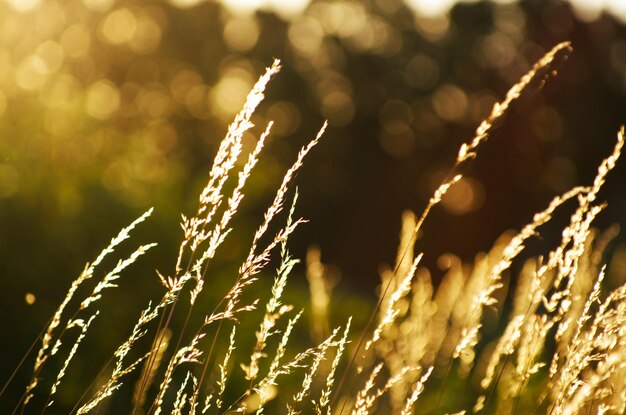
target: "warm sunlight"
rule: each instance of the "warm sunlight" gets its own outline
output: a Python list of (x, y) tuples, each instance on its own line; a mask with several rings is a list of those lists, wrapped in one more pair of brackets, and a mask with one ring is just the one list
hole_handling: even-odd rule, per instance
[(318, 415), (624, 415), (626, 407), (626, 163), (621, 160), (626, 143), (626, 0), (0, 0), (0, 322), (0, 414), (137, 415), (313, 414)]

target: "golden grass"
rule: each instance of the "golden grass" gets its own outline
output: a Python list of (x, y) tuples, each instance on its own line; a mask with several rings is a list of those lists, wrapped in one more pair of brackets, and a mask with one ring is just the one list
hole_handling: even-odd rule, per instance
[[(196, 326), (190, 312), (198, 307), (210, 264), (231, 229), (230, 224), (242, 201), (247, 180), (253, 172), (272, 128), (270, 121), (238, 174), (234, 173), (242, 154), (242, 135), (253, 126), (251, 119), (271, 78), (281, 69), (278, 60), (260, 77), (220, 145), (195, 215), (182, 218), (183, 237), (171, 275), (158, 274), (165, 289), (161, 297), (145, 306), (128, 338), (115, 350), (103, 381), (78, 400), (72, 414), (95, 413), (105, 399), (113, 399), (119, 388), (130, 387), (132, 373), (142, 367), (135, 384), (132, 414), (263, 413), (271, 401), (281, 397), (282, 413), (351, 414), (386, 413), (445, 413), (446, 409), (463, 413), (547, 413), (551, 414), (624, 413), (626, 397), (626, 284), (605, 295), (602, 253), (615, 232), (599, 237), (591, 225), (605, 205), (596, 201), (608, 173), (614, 168), (624, 145), (624, 129), (619, 130), (615, 149), (600, 165), (592, 186), (575, 188), (555, 198), (515, 235), (504, 235), (488, 254), (478, 255), (473, 265), (449, 255), (449, 269), (437, 288), (414, 252), (417, 236), (429, 213), (461, 178), (459, 167), (475, 156), (499, 118), (531, 83), (543, 83), (555, 58), (572, 50), (566, 42), (549, 51), (495, 106), (469, 142), (461, 146), (451, 172), (434, 193), (421, 216), (405, 213), (395, 267), (382, 273), (380, 298), (368, 324), (358, 335), (350, 337), (351, 321), (329, 330), (330, 291), (318, 251), (311, 251), (307, 260), (312, 302), (312, 330), (318, 345), (294, 352), (292, 336), (302, 313), (283, 299), (289, 276), (298, 262), (288, 253), (287, 239), (304, 220), (295, 218), (296, 191), (284, 225), (268, 237), (288, 198), (289, 188), (304, 159), (325, 132), (326, 123), (312, 141), (303, 147), (282, 181), (256, 232), (232, 285), (218, 304), (200, 307), (209, 311)], [(54, 398), (98, 311), (95, 306), (107, 289), (115, 287), (122, 272), (155, 244), (142, 245), (104, 276), (73, 312), (68, 309), (81, 285), (92, 278), (94, 270), (153, 210), (149, 211), (123, 230), (76, 279), (45, 330), (35, 360), (32, 379), (14, 410), (26, 413), (54, 408)], [(487, 310), (501, 307), (507, 274), (527, 243), (566, 204), (578, 204), (563, 232), (560, 244), (541, 258), (529, 259), (517, 279), (511, 312), (505, 312), (507, 325), (490, 347), (479, 347)], [(248, 302), (246, 294), (267, 266), (278, 247), (281, 261), (254, 335), (252, 349), (246, 347), (237, 328), (242, 318), (255, 319), (261, 296)], [(46, 396), (44, 408), (30, 408), (43, 368), (52, 355), (61, 353), (61, 342), (72, 343)], [(479, 390), (472, 405), (452, 409), (442, 400), (452, 376)], [(180, 311), (187, 317), (180, 331), (172, 333), (172, 315)], [(296, 373), (298, 387), (290, 394), (285, 379), (292, 383)], [(544, 394), (528, 387), (530, 382), (540, 382)], [(236, 183), (229, 195), (224, 193), (229, 179)], [(79, 332), (72, 341), (66, 338), (71, 331)]]

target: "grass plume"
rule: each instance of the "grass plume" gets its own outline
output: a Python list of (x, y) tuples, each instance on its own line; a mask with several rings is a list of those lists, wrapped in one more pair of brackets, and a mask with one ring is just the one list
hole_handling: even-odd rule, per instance
[[(296, 176), (308, 155), (319, 142), (328, 125), (324, 123), (313, 139), (302, 147), (284, 175), (230, 280), (231, 284), (215, 304), (205, 304), (211, 264), (229, 234), (245, 194), (247, 184), (263, 154), (273, 123), (268, 122), (244, 162), (243, 135), (254, 127), (252, 117), (262, 101), (269, 82), (281, 69), (277, 59), (259, 78), (219, 146), (194, 215), (181, 217), (182, 240), (172, 260), (172, 273), (158, 273), (162, 294), (144, 307), (126, 340), (115, 349), (94, 386), (87, 388), (71, 413), (79, 415), (107, 411), (103, 403), (134, 380), (131, 413), (189, 415), (200, 413), (275, 413), (280, 407), (289, 414), (314, 413), (319, 415), (389, 413), (406, 415), (431, 411), (435, 413), (546, 413), (552, 415), (624, 413), (626, 403), (626, 283), (606, 292), (604, 254), (616, 230), (601, 233), (592, 227), (607, 204), (597, 200), (604, 183), (618, 161), (624, 145), (624, 127), (619, 130), (613, 151), (601, 162), (593, 182), (556, 196), (519, 231), (505, 234), (488, 253), (478, 254), (472, 264), (450, 254), (443, 257), (447, 269), (439, 284), (422, 262), (425, 253), (415, 254), (417, 236), (429, 214), (462, 178), (461, 167), (475, 157), (498, 121), (531, 84), (543, 84), (557, 58), (572, 51), (569, 43), (561, 43), (548, 52), (511, 88), (458, 151), (451, 170), (431, 196), (421, 216), (405, 212), (394, 266), (382, 272), (379, 298), (367, 322), (354, 334), (352, 318), (341, 324), (331, 324), (334, 306), (320, 251), (311, 249), (307, 256), (307, 279), (310, 285), (311, 313), (306, 314), (288, 301), (287, 284), (298, 272), (298, 261), (288, 250), (288, 239), (305, 220), (296, 216), (297, 189), (286, 208)], [(44, 365), (55, 355), (61, 360), (40, 412), (51, 411), (95, 318), (106, 311), (97, 308), (102, 297), (121, 283), (120, 276), (155, 245), (143, 244), (86, 288), (104, 261), (151, 213), (151, 209), (119, 233), (73, 283), (45, 329), (34, 360), (33, 377), (13, 412), (31, 410)], [(544, 226), (573, 204), (573, 211), (557, 245), (540, 257), (526, 259), (519, 273), (516, 266), (531, 239), (540, 235)], [(300, 340), (299, 322), (309, 315), (314, 339)], [(262, 290), (259, 281), (271, 274), (267, 269), (272, 262), (278, 264), (269, 293)], [(464, 400), (455, 396), (459, 383), (474, 394)], [(511, 305), (505, 307), (506, 289), (511, 289)], [(491, 321), (502, 318), (501, 331)]]

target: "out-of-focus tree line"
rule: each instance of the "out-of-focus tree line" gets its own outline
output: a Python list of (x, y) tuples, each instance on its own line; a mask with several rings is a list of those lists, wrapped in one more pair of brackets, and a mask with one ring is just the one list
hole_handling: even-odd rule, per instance
[[(2, 373), (7, 374), (55, 309), (73, 279), (119, 229), (152, 205), (157, 209), (154, 218), (134, 236), (138, 240), (159, 242), (159, 247), (128, 275), (111, 301), (114, 316), (122, 321), (136, 297), (159, 289), (153, 269), (171, 270), (180, 238), (179, 214), (193, 212), (218, 144), (257, 77), (275, 56), (283, 62), (282, 74), (270, 84), (267, 98), (255, 116), (257, 126), (275, 120), (269, 147), (252, 179), (233, 232), (215, 266), (215, 284), (224, 285), (247, 249), (249, 239), (283, 174), (301, 145), (313, 136), (325, 118), (331, 127), (297, 179), (301, 195), (298, 212), (310, 221), (292, 238), (293, 252), (301, 258), (310, 243), (321, 245), (323, 261), (337, 267), (343, 276), (337, 291), (357, 288), (370, 297), (378, 282), (378, 265), (393, 262), (402, 210), (413, 209), (419, 213), (451, 164), (461, 142), (467, 140), (498, 98), (547, 50), (561, 41), (571, 40), (575, 53), (554, 68), (559, 74), (515, 104), (477, 159), (425, 225), (417, 247), (436, 276), (439, 255), (451, 251), (467, 259), (488, 248), (504, 229), (521, 227), (556, 194), (576, 185), (589, 183), (600, 160), (610, 152), (618, 126), (626, 121), (626, 28), (614, 14), (581, 15), (567, 2), (547, 0), (461, 3), (442, 14), (422, 16), (400, 0), (314, 1), (288, 10), (246, 9), (214, 2), (154, 2), (135, 0), (32, 0), (0, 3), (0, 272), (3, 280), (0, 298), (5, 334), (16, 341), (2, 342)], [(599, 224), (626, 223), (626, 166), (620, 163), (602, 195), (609, 203)], [(625, 270), (625, 250), (617, 244), (611, 270)], [(243, 144), (250, 150), (261, 131), (258, 126)], [(112, 347), (102, 340), (101, 350)]]

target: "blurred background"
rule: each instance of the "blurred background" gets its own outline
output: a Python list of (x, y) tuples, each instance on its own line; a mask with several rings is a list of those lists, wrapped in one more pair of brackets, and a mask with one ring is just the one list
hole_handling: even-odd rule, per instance
[[(225, 287), (249, 245), (249, 238), (300, 146), (312, 138), (326, 118), (330, 127), (296, 179), (300, 192), (298, 213), (309, 220), (291, 240), (292, 252), (302, 259), (311, 243), (321, 247), (322, 260), (340, 277), (335, 292), (355, 307), (334, 308), (343, 316), (372, 303), (379, 280), (379, 266), (394, 262), (402, 211), (410, 208), (419, 214), (459, 150), (494, 104), (538, 58), (560, 41), (571, 40), (575, 51), (541, 90), (532, 87), (510, 110), (475, 160), (463, 172), (467, 175), (432, 213), (417, 244), (436, 280), (440, 273), (438, 259), (448, 251), (470, 261), (477, 252), (487, 250), (505, 229), (519, 229), (555, 195), (577, 184), (590, 184), (600, 161), (611, 152), (619, 125), (626, 122), (626, 2), (619, 0), (524, 1), (384, 0), (332, 1), (288, 0), (174, 0), (158, 2), (134, 0), (4, 0), (0, 2), (0, 313), (8, 342), (0, 342), (2, 358), (0, 377), (4, 380), (53, 313), (75, 277), (122, 227), (153, 205), (156, 214), (135, 233), (134, 243), (159, 242), (159, 246), (130, 271), (108, 302), (120, 333), (102, 327), (92, 346), (106, 357), (135, 321), (127, 318), (161, 290), (153, 269), (171, 272), (180, 239), (179, 214), (194, 212), (217, 146), (253, 83), (275, 57), (282, 59), (282, 72), (271, 83), (244, 144), (250, 149), (268, 120), (276, 121), (269, 145), (250, 184), (233, 232), (222, 250), (211, 278)], [(609, 203), (597, 224), (603, 229), (614, 223), (626, 225), (626, 163), (619, 163), (601, 196)], [(618, 278), (626, 268), (626, 248), (617, 241), (611, 271)], [(559, 238), (559, 226), (546, 228), (536, 252)], [(292, 280), (296, 293), (308, 294), (302, 267)], [(17, 396), (30, 377), (27, 372), (15, 383)]]

